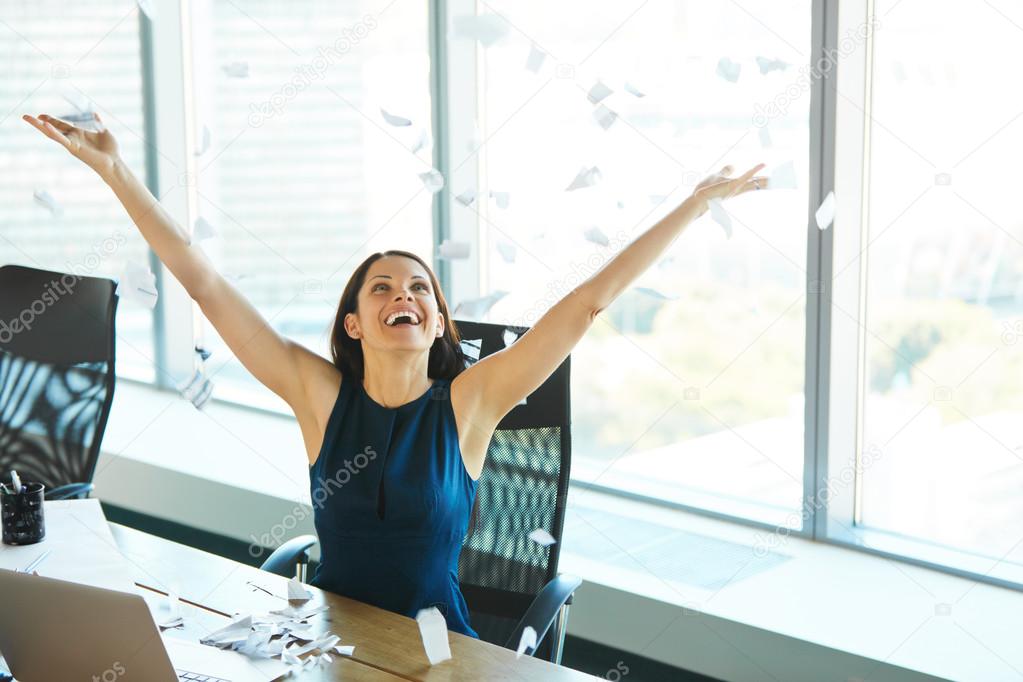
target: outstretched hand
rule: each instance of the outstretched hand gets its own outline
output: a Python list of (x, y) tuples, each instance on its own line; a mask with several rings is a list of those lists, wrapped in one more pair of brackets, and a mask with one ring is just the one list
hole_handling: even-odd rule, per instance
[(764, 176), (757, 176), (756, 173), (764, 168), (766, 164), (758, 164), (737, 178), (729, 178), (734, 169), (728, 164), (717, 173), (707, 177), (697, 185), (692, 194), (691, 198), (696, 200), (700, 215), (708, 209), (707, 202), (712, 199), (727, 199), (752, 190), (768, 188), (768, 178)]
[(42, 113), (38, 118), (26, 114), (22, 118), (48, 137), (62, 145), (74, 156), (90, 167), (102, 176), (111, 171), (119, 158), (119, 150), (115, 138), (103, 124), (98, 114), (93, 114), (102, 129), (98, 132), (87, 131), (60, 119)]

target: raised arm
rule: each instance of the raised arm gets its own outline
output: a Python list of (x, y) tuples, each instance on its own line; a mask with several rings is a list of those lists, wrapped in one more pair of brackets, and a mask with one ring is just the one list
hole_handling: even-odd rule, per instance
[(729, 179), (732, 169), (728, 166), (699, 184), (691, 195), (671, 213), (637, 238), (598, 271), (550, 308), (532, 328), (511, 346), (484, 358), (463, 372), (467, 393), (476, 397), (475, 413), (488, 424), (496, 425), (514, 406), (541, 386), (565, 359), (590, 327), (597, 315), (605, 309), (634, 281), (661, 256), (688, 224), (705, 212), (711, 199), (722, 199), (767, 186), (767, 178), (754, 176), (764, 165), (760, 164), (738, 178)]
[(111, 188), (156, 255), (196, 302), (236, 357), (255, 378), (288, 403), (296, 413), (309, 410), (309, 381), (314, 377), (323, 376), (325, 359), (277, 333), (246, 298), (219, 274), (203, 251), (189, 242), (188, 235), (165, 210), (159, 202), (120, 159), (116, 142), (109, 131), (90, 132), (44, 114), (38, 118), (26, 115), (24, 119), (96, 171)]

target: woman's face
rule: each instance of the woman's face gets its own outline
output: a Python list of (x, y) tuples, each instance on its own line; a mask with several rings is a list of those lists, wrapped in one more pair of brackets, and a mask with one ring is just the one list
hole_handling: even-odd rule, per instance
[[(358, 296), (358, 315), (350, 313), (346, 316), (345, 327), (351, 337), (362, 339), (364, 344), (388, 350), (429, 350), (444, 328), (444, 321), (439, 312), (436, 297), (429, 275), (418, 262), (402, 256), (388, 256), (379, 259), (371, 265)], [(387, 322), (397, 310), (414, 312), (413, 325), (404, 321), (390, 326)]]

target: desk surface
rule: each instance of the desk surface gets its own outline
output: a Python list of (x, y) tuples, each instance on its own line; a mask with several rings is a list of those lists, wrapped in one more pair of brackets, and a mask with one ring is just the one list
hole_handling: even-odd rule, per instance
[[(309, 620), (340, 636), (342, 645), (355, 645), (354, 657), (338, 659), (333, 665), (292, 674), (288, 679), (315, 680), (428, 680), (432, 682), (448, 680), (550, 680), (556, 682), (581, 682), (598, 678), (531, 657), (516, 658), (514, 651), (453, 632), (449, 636), (452, 659), (430, 667), (422, 646), (418, 626), (414, 619), (308, 586), (313, 596), (311, 604), (328, 604), (328, 611)], [(111, 530), (139, 585), (161, 592), (175, 591), (183, 601), (226, 615), (242, 612), (277, 609), (286, 605), (287, 579), (230, 560), (111, 522)], [(268, 594), (256, 588), (254, 584), (274, 594)]]

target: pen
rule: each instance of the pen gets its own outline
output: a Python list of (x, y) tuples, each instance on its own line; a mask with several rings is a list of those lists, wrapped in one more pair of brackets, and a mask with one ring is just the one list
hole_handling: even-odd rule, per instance
[(20, 494), (22, 486), (20, 479), (16, 471), (12, 469), (11, 475), (13, 490), (14, 494)]
[(50, 554), (51, 550), (46, 550), (35, 559), (27, 566), (20, 572), (30, 573), (38, 568), (41, 564), (44, 559)]

